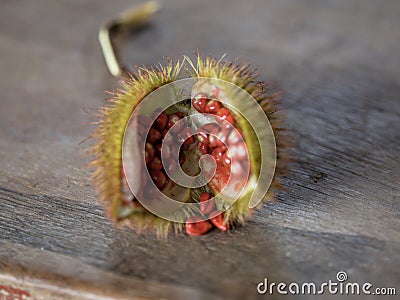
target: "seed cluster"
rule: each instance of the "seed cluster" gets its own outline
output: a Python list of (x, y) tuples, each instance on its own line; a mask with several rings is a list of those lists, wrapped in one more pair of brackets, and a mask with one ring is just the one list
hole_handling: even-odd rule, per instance
[[(234, 129), (235, 123), (235, 119), (228, 109), (224, 107), (220, 101), (216, 100), (210, 100), (205, 93), (200, 93), (192, 99), (192, 105), (198, 112), (210, 114), (214, 115), (219, 124), (215, 123), (209, 123), (202, 126), (197, 130), (196, 135), (198, 141), (197, 145), (202, 154), (211, 154), (217, 163), (217, 167), (214, 178), (211, 180), (210, 184), (213, 190), (220, 192), (227, 183), (230, 176), (239, 177), (243, 172), (245, 168), (241, 163), (242, 159), (246, 158), (248, 154), (246, 145), (239, 132)], [(232, 157), (236, 158), (232, 165)]]
[[(177, 159), (173, 154), (179, 153), (179, 163), (181, 167), (185, 163), (187, 155), (195, 155), (210, 154), (216, 162), (215, 174), (209, 174), (211, 190), (217, 194), (225, 187), (232, 176), (238, 178), (242, 175), (244, 168), (242, 164), (243, 159), (247, 157), (247, 148), (239, 131), (235, 127), (236, 122), (234, 116), (220, 101), (210, 98), (204, 93), (198, 93), (191, 101), (192, 107), (200, 113), (213, 115), (216, 122), (210, 122), (202, 125), (194, 133), (188, 123), (184, 120), (185, 114), (180, 111), (172, 113), (158, 109), (154, 112), (152, 117), (144, 115), (138, 116), (138, 132), (145, 142), (145, 160), (146, 166), (152, 180), (159, 190), (163, 191), (171, 183), (166, 173), (172, 173), (178, 169)], [(199, 196), (200, 210), (203, 217), (195, 216), (189, 217), (186, 221), (186, 232), (190, 235), (203, 235), (214, 226), (224, 231), (229, 230), (229, 224), (224, 222), (224, 213), (216, 209), (214, 197), (209, 193), (204, 192)], [(163, 158), (167, 160), (162, 163), (161, 154), (161, 148), (163, 148)], [(151, 190), (144, 186), (142, 190), (147, 191)], [(146, 170), (142, 170), (144, 179)], [(181, 143), (181, 148), (177, 149)]]
[(200, 195), (200, 210), (204, 217), (208, 217), (209, 221), (204, 218), (196, 216), (190, 217), (186, 220), (186, 230), (187, 234), (195, 236), (202, 235), (209, 231), (213, 225), (219, 229), (226, 232), (229, 228), (229, 223), (224, 223), (224, 213), (216, 209), (215, 202), (214, 198), (208, 193), (205, 192)]
[[(201, 126), (196, 132), (197, 146), (202, 154), (211, 154), (217, 164), (215, 174), (210, 182), (211, 189), (217, 192), (221, 191), (227, 184), (230, 176), (242, 176), (243, 168), (240, 161), (248, 155), (247, 149), (241, 136), (237, 130), (233, 129), (235, 122), (234, 116), (230, 112), (220, 101), (209, 99), (205, 93), (198, 93), (192, 100), (192, 106), (200, 113), (213, 114), (218, 123), (209, 123)], [(190, 235), (201, 235), (206, 233), (212, 228), (212, 224), (221, 230), (225, 231), (229, 229), (229, 223), (224, 223), (224, 213), (215, 209), (215, 201), (209, 193), (202, 193), (200, 196), (200, 210), (204, 217), (208, 217), (211, 222), (196, 216), (186, 219), (186, 232)], [(232, 165), (232, 156), (236, 157)]]
[[(167, 186), (170, 181), (166, 173), (165, 168), (168, 168), (167, 172), (173, 172), (178, 168), (176, 158), (171, 154), (175, 153), (179, 153), (179, 163), (182, 167), (186, 160), (186, 156), (184, 152), (194, 141), (191, 129), (185, 125), (185, 122), (178, 122), (186, 116), (181, 112), (177, 112), (170, 114), (156, 110), (154, 114), (158, 115), (153, 124), (152, 121), (152, 117), (142, 115), (138, 117), (139, 128), (138, 128), (140, 136), (145, 136), (148, 129), (148, 133), (146, 137), (145, 150), (145, 160), (148, 170), (153, 181), (158, 188), (162, 190)], [(164, 158), (168, 160), (163, 165), (161, 158), (161, 148), (163, 148), (164, 154)], [(181, 148), (179, 150), (176, 140), (184, 142)]]

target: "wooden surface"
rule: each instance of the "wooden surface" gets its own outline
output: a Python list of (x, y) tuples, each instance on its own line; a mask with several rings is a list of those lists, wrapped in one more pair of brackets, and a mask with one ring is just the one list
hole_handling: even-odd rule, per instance
[[(133, 4), (129, 0), (103, 1), (26, 1), (2, 1), (0, 12), (0, 285), (18, 287), (33, 294), (50, 297), (97, 299), (101, 297), (121, 299), (166, 297), (172, 299), (257, 298), (256, 285), (266, 277), (272, 281), (301, 282), (334, 280), (338, 271), (345, 270), (351, 282), (371, 282), (375, 286), (400, 288), (400, 29), (400, 4), (397, 0), (289, 1), (188, 1), (180, 0), (166, 1), (153, 26), (125, 44), (122, 56), (128, 64), (153, 64), (167, 56), (191, 53), (197, 49), (217, 57), (227, 51), (230, 57), (238, 56), (258, 67), (262, 79), (276, 82), (284, 91), (283, 107), (287, 109), (287, 127), (293, 131), (294, 143), (292, 171), (285, 180), (288, 192), (280, 194), (278, 202), (265, 207), (245, 226), (226, 234), (215, 231), (202, 237), (170, 236), (166, 242), (146, 233), (140, 235), (116, 230), (103, 215), (90, 185), (80, 142), (94, 129), (86, 111), (93, 111), (103, 104), (104, 91), (116, 88), (117, 81), (107, 73), (97, 41), (97, 31), (100, 24)], [(326, 294), (324, 298), (342, 298)]]

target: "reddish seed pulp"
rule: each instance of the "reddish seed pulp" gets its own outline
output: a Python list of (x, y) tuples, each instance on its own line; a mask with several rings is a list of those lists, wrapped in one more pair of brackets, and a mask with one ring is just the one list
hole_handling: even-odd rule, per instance
[[(158, 115), (147, 136), (146, 153), (146, 161), (147, 167), (154, 182), (160, 189), (164, 188), (171, 183), (168, 177), (164, 172), (168, 167), (168, 171), (174, 172), (178, 167), (177, 162), (175, 162), (176, 156), (179, 152), (179, 162), (183, 165), (189, 154), (185, 150), (199, 149), (202, 154), (211, 154), (217, 162), (217, 168), (215, 171), (215, 176), (211, 179), (210, 186), (215, 192), (221, 191), (226, 185), (230, 176), (234, 173), (231, 169), (231, 158), (226, 148), (230, 148), (234, 146), (231, 152), (235, 159), (239, 159), (247, 153), (244, 142), (240, 139), (240, 134), (231, 129), (223, 120), (235, 125), (235, 121), (234, 117), (228, 109), (219, 100), (210, 100), (205, 93), (201, 93), (192, 99), (192, 107), (201, 113), (210, 113), (217, 117), (217, 122), (205, 124), (198, 129), (193, 137), (191, 127), (180, 121), (186, 115), (182, 112), (177, 112), (170, 114), (157, 110), (153, 116)], [(195, 216), (186, 220), (186, 232), (190, 235), (201, 235), (210, 230), (213, 224), (221, 230), (228, 230), (229, 224), (223, 224), (223, 214), (216, 210), (215, 200), (209, 200), (212, 196), (208, 193), (202, 193), (200, 196), (200, 210), (203, 215), (211, 217), (210, 222)], [(160, 151), (162, 143), (168, 144), (168, 152), (165, 158), (172, 161), (167, 165), (163, 166), (160, 159)], [(144, 116), (139, 119), (139, 131), (150, 127), (149, 121), (150, 117)], [(169, 139), (164, 138), (168, 131), (174, 125), (174, 132), (168, 134)], [(176, 138), (183, 144), (180, 150), (174, 148), (177, 148)], [(241, 161), (235, 168), (238, 173), (241, 169)], [(195, 143), (195, 147), (189, 147)], [(193, 220), (199, 221), (197, 224)]]
[(167, 129), (169, 129), (176, 124), (177, 124), (174, 128), (174, 132), (178, 132), (182, 129), (183, 125), (183, 123), (182, 122), (178, 122), (183, 118), (178, 113), (174, 113), (169, 116), (167, 125)]
[(228, 151), (227, 151), (223, 154), (222, 158), (222, 162), (226, 167), (230, 167), (231, 165), (231, 159), (228, 153)]
[(209, 150), (208, 149), (208, 145), (202, 142), (199, 142), (197, 145), (198, 148), (202, 154), (207, 154)]
[(206, 94), (204, 93), (199, 93), (199, 94), (195, 96), (192, 100), (192, 104), (195, 109), (201, 113), (202, 113), (205, 111), (205, 107), (209, 101)]
[(150, 144), (154, 145), (158, 141), (161, 139), (161, 133), (157, 130), (153, 128), (150, 128), (147, 138), (147, 140)]
[(216, 115), (221, 119), (219, 120), (224, 120), (230, 123), (232, 123), (234, 122), (234, 118), (233, 117), (230, 113), (226, 108), (220, 108), (216, 113)]
[(211, 222), (219, 229), (223, 231), (225, 231), (229, 229), (229, 225), (228, 223), (224, 223), (224, 213), (219, 211), (213, 211), (209, 216)]
[(226, 150), (226, 147), (222, 146), (215, 148), (212, 152), (211, 154), (214, 158), (217, 163), (221, 162), (222, 160), (222, 158)]
[(158, 157), (154, 157), (150, 163), (149, 167), (151, 168), (149, 169), (156, 170), (161, 170), (162, 168), (162, 162), (160, 158)]
[(212, 113), (212, 114), (216, 113), (220, 110), (221, 106), (221, 104), (220, 102), (215, 100), (211, 100), (206, 106), (205, 108), (205, 112), (208, 113)]
[(168, 121), (168, 117), (165, 113), (161, 113), (163, 114), (160, 114), (157, 118), (155, 122), (156, 124), (157, 129), (161, 131), (166, 127)]
[(193, 216), (194, 217), (189, 217), (186, 221), (186, 233), (189, 235), (195, 236), (199, 236), (204, 234), (209, 231), (212, 227), (211, 223), (199, 217)]

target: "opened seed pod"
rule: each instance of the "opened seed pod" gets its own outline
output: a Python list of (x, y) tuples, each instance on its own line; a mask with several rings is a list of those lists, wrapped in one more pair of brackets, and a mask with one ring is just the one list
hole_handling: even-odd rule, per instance
[(150, 229), (161, 235), (165, 235), (172, 229), (179, 232), (183, 229), (190, 235), (202, 235), (214, 227), (224, 231), (244, 222), (261, 203), (274, 198), (273, 190), (281, 187), (278, 178), (285, 168), (284, 142), (285, 138), (280, 127), (281, 120), (277, 112), (278, 96), (268, 85), (257, 81), (257, 76), (249, 67), (198, 55), (195, 63), (186, 57), (181, 60), (152, 68), (142, 68), (121, 81), (121, 89), (114, 93), (107, 106), (101, 108), (97, 129), (93, 135), (95, 142), (92, 151), (93, 180), (99, 196), (107, 211), (109, 217), (116, 223), (126, 225), (139, 231)]

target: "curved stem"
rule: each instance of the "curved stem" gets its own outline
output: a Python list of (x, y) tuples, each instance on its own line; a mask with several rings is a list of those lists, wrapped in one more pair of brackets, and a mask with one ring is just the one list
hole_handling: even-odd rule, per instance
[(110, 21), (102, 26), (99, 31), (98, 37), (105, 61), (109, 71), (113, 76), (118, 77), (127, 75), (126, 68), (122, 65), (120, 57), (120, 52), (116, 42), (117, 37), (123, 30), (135, 28), (139, 28), (148, 23), (151, 18), (160, 8), (160, 4), (155, 1), (149, 1), (125, 12), (116, 19)]

